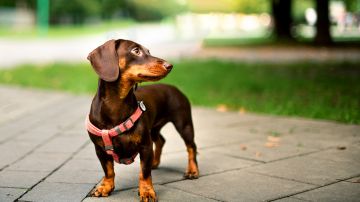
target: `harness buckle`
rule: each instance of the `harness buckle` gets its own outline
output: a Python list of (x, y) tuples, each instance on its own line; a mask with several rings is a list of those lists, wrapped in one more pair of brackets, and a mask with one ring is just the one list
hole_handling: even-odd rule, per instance
[(107, 145), (104, 147), (105, 151), (111, 150), (115, 150), (114, 149), (113, 145)]
[[(134, 124), (133, 120), (132, 120), (130, 116), (126, 121), (122, 122), (124, 123), (122, 124), (126, 131), (128, 131), (131, 127), (132, 129), (132, 127)], [(131, 125), (128, 125), (129, 122)]]
[(138, 104), (141, 110), (144, 112), (146, 111), (146, 107), (144, 103), (142, 102), (144, 101), (138, 101)]

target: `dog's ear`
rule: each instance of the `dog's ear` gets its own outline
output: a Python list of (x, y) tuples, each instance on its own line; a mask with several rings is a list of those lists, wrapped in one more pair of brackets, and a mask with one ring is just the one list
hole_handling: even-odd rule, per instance
[(93, 68), (100, 78), (106, 81), (111, 82), (117, 80), (119, 74), (118, 57), (115, 46), (115, 40), (109, 40), (102, 45), (97, 48), (90, 53), (89, 54), (87, 58), (90, 61)]

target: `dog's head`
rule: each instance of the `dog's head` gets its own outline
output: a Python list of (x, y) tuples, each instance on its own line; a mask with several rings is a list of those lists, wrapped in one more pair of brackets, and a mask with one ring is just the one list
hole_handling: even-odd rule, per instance
[(92, 66), (101, 79), (111, 83), (121, 77), (135, 83), (146, 81), (156, 81), (166, 76), (171, 70), (173, 66), (164, 60), (151, 55), (148, 49), (132, 41), (119, 39), (120, 40), (109, 40), (91, 52), (87, 58), (91, 63)]

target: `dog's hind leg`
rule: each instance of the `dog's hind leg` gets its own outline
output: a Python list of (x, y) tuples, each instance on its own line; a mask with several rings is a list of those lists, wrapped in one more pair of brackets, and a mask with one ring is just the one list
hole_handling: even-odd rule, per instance
[(197, 155), (197, 147), (194, 140), (194, 130), (190, 112), (185, 114), (187, 115), (182, 114), (182, 116), (177, 117), (173, 123), (174, 123), (176, 129), (179, 133), (184, 141), (186, 145), (188, 154), (188, 166), (184, 175), (184, 178), (189, 179), (197, 179), (199, 176), (199, 172), (196, 155)]
[(152, 132), (152, 136), (157, 138), (154, 141), (155, 147), (154, 152), (154, 156), (152, 165), (152, 169), (156, 169), (159, 165), (160, 163), (160, 159), (162, 151), (162, 149), (165, 143), (165, 139), (160, 133), (159, 129), (153, 129)]

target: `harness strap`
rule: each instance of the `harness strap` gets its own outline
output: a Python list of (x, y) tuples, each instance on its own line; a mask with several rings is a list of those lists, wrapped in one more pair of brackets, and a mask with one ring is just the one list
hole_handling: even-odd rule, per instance
[(88, 131), (92, 134), (97, 136), (101, 136), (104, 143), (104, 149), (108, 155), (111, 155), (116, 162), (119, 163), (128, 165), (129, 164), (133, 163), (135, 158), (137, 155), (137, 153), (133, 155), (133, 156), (129, 158), (119, 159), (119, 157), (114, 151), (114, 149), (111, 138), (119, 135), (129, 130), (133, 127), (135, 122), (140, 118), (142, 114), (146, 109), (142, 101), (140, 101), (136, 110), (135, 111), (127, 120), (113, 128), (109, 130), (105, 129), (101, 130), (95, 126), (90, 122), (89, 116), (86, 117), (86, 121), (85, 124), (87, 131)]

